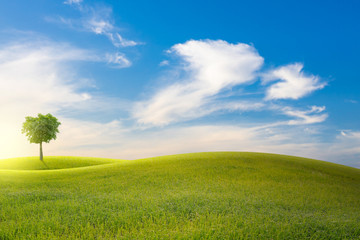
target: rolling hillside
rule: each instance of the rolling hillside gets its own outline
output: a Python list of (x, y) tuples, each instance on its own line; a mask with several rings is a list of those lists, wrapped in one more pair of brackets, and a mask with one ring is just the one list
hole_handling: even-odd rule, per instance
[(274, 154), (231, 152), (183, 154), (151, 158), (130, 161), (110, 159), (67, 157), (45, 157), (46, 167), (35, 157), (0, 160), (0, 239), (185, 239), (360, 239), (360, 170), (353, 168), (316, 160)]

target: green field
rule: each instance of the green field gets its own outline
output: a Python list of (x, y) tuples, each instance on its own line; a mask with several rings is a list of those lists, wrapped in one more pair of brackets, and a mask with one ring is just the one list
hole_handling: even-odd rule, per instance
[(46, 167), (35, 157), (0, 160), (0, 240), (11, 239), (360, 239), (360, 169), (309, 159), (274, 154), (231, 152), (217, 152), (174, 155), (129, 161), (109, 159), (70, 157), (44, 157)]

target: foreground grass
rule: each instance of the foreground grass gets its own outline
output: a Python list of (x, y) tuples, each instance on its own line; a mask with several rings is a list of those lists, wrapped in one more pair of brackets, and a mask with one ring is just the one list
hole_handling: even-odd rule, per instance
[(0, 198), (0, 239), (175, 239), (242, 239), (360, 239), (360, 170), (339, 165), (313, 160), (273, 154), (225, 152), (175, 155), (131, 161), (120, 161), (101, 159), (91, 159), (102, 165), (84, 164), (82, 168), (73, 158), (52, 157), (58, 170), (20, 170), (10, 170), (0, 164)]

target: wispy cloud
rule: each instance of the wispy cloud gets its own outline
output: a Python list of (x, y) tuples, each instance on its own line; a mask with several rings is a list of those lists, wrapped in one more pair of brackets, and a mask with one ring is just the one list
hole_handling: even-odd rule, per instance
[(291, 120), (287, 123), (290, 125), (298, 125), (309, 124), (320, 123), (324, 121), (325, 121), (329, 114), (325, 113), (321, 113), (324, 111), (325, 110), (325, 106), (320, 106), (322, 107), (316, 106), (312, 106), (309, 110), (305, 111), (297, 110), (292, 109), (294, 108), (286, 107), (282, 109), (283, 113), (288, 116), (294, 117), (298, 118), (295, 120)]
[(128, 40), (123, 38), (119, 33), (113, 33), (107, 32), (109, 33), (105, 33), (111, 41), (113, 44), (115, 46), (119, 48), (120, 47), (129, 47), (138, 45), (141, 44), (132, 40)]
[(125, 55), (121, 53), (117, 53), (113, 54), (107, 54), (106, 56), (108, 63), (112, 66), (116, 68), (125, 68), (131, 66), (131, 61), (127, 59)]
[(357, 100), (351, 99), (346, 99), (345, 102), (352, 103), (352, 104), (356, 104), (359, 102)]
[(112, 31), (114, 27), (113, 26), (113, 25), (106, 20), (102, 19), (103, 18), (98, 19), (94, 18), (92, 18), (90, 19), (84, 23), (85, 28), (92, 32), (96, 34), (103, 34), (107, 35), (109, 31)]
[(63, 4), (69, 4), (70, 5), (75, 4), (79, 4), (83, 2), (83, 0), (67, 0), (63, 2), (65, 3)]
[[(120, 28), (115, 23), (113, 15), (113, 11), (111, 7), (100, 5), (93, 6), (85, 3), (81, 0), (68, 0), (63, 3), (73, 7), (78, 10), (81, 15), (81, 17), (77, 19), (67, 18), (62, 16), (52, 17), (46, 17), (45, 20), (49, 22), (65, 25), (70, 28), (75, 30), (94, 33), (96, 35), (100, 35), (106, 37), (116, 49), (115, 49), (114, 53), (106, 53), (104, 58), (108, 61), (110, 67), (123, 68), (130, 67), (132, 63), (129, 57), (125, 55), (125, 48), (133, 47), (138, 45), (142, 45), (143, 43), (125, 38), (120, 32)], [(124, 52), (119, 52), (120, 47)]]
[[(7, 102), (11, 102), (16, 109), (24, 105), (20, 103), (33, 104), (37, 106), (48, 106), (62, 104), (67, 105), (74, 102), (82, 101), (84, 97), (83, 93), (79, 93), (75, 90), (82, 87), (85, 87), (70, 81), (72, 75), (61, 71), (70, 61), (98, 61), (98, 58), (88, 51), (72, 47), (66, 44), (54, 44), (50, 42), (42, 42), (24, 43), (16, 43), (12, 45), (3, 46), (0, 50), (0, 75), (1, 83), (0, 96)], [(2, 105), (2, 107), (7, 107), (10, 105)], [(25, 107), (29, 110), (33, 108)]]
[(177, 44), (172, 47), (169, 53), (174, 55), (180, 58), (182, 66), (180, 70), (176, 74), (182, 76), (175, 83), (161, 89), (150, 98), (149, 100), (136, 104), (133, 115), (139, 123), (159, 126), (186, 119), (193, 119), (211, 113), (211, 109), (214, 109), (213, 104), (217, 94), (226, 89), (239, 84), (245, 84), (253, 81), (256, 76), (255, 72), (263, 65), (263, 59), (252, 46), (245, 44), (231, 44), (225, 41), (219, 40), (215, 41), (211, 40), (191, 40), (181, 44)]
[(337, 136), (335, 144), (329, 148), (322, 154), (326, 155), (326, 153), (328, 153), (332, 152), (334, 156), (329, 156), (329, 158), (334, 158), (340, 163), (360, 168), (360, 131), (356, 130), (342, 130), (338, 136)]
[(266, 95), (266, 100), (279, 99), (298, 99), (303, 97), (311, 93), (316, 90), (321, 89), (327, 84), (320, 82), (319, 77), (312, 75), (308, 75), (303, 72), (303, 64), (299, 63), (295, 63), (280, 67), (269, 72), (263, 75), (263, 82), (266, 83), (273, 81), (278, 81), (270, 86), (267, 90)]
[[(315, 90), (323, 88), (326, 84), (319, 81), (319, 77), (303, 73), (303, 64), (297, 63), (283, 66), (266, 73), (262, 73), (261, 69), (264, 60), (258, 53), (254, 47), (243, 43), (233, 44), (220, 40), (191, 40), (181, 44), (176, 44), (167, 52), (181, 59), (180, 64), (176, 65), (174, 74), (166, 77), (173, 79), (174, 83), (161, 88), (147, 100), (137, 103), (133, 111), (133, 117), (141, 124), (151, 126), (163, 126), (176, 122), (203, 117), (217, 111), (246, 111), (271, 110), (295, 119), (290, 120), (285, 124), (294, 125), (301, 125), (319, 123), (324, 121), (328, 118), (328, 113), (323, 113), (325, 106), (321, 107), (314, 106), (309, 110), (304, 111), (295, 109), (289, 106), (281, 107), (275, 105), (268, 100), (275, 99), (298, 99), (305, 96)], [(257, 79), (260, 75), (264, 84), (277, 80), (281, 81), (272, 84), (264, 93), (265, 99), (257, 97), (250, 100), (243, 99), (233, 100), (226, 98), (222, 98), (221, 93), (228, 91), (235, 86), (245, 86), (253, 84)]]
[(85, 4), (81, 1), (77, 0), (71, 0), (63, 3), (67, 4), (72, 5), (77, 8), (83, 17), (80, 19), (67, 19), (60, 16), (60, 22), (72, 27), (91, 32), (98, 35), (103, 35), (107, 37), (115, 47), (119, 48), (122, 47), (129, 47), (138, 45), (143, 43), (137, 42), (133, 40), (129, 40), (123, 37), (119, 32), (119, 28), (115, 24), (113, 16), (112, 8), (104, 6), (96, 6), (96, 7)]
[(170, 64), (168, 60), (164, 60), (160, 62), (159, 65), (160, 66), (166, 66)]

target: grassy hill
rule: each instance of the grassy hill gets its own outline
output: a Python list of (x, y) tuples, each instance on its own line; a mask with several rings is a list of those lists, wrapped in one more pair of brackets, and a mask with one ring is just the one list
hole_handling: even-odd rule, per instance
[(342, 239), (360, 239), (360, 169), (309, 159), (273, 154), (229, 152), (217, 152), (174, 155), (130, 161), (122, 160), (68, 157), (44, 157), (49, 168), (42, 166), (38, 158), (23, 158), (0, 161), (0, 239), (173, 239)]
[(0, 160), (0, 170), (44, 170), (65, 169), (82, 167), (91, 166), (119, 162), (120, 160), (99, 158), (81, 157), (51, 156), (45, 159), (44, 163), (39, 160), (39, 157), (31, 157), (15, 158)]

